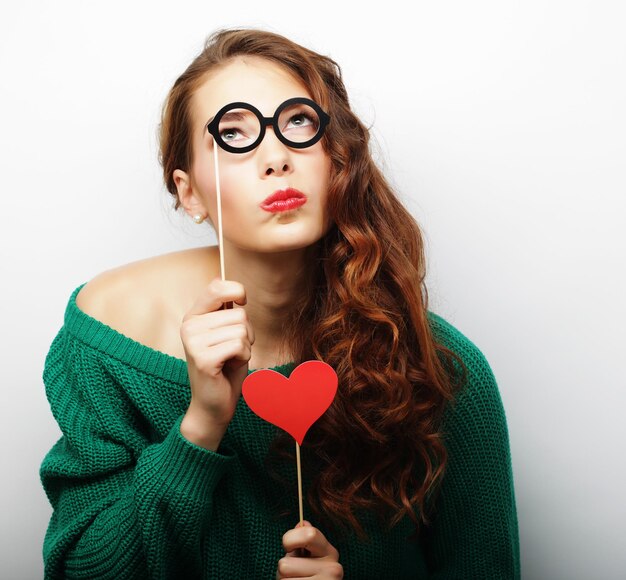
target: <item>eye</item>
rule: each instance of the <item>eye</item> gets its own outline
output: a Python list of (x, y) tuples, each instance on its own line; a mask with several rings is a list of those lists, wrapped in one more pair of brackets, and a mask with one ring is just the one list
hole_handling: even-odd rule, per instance
[(294, 115), (291, 117), (289, 123), (296, 127), (301, 127), (314, 124), (314, 120), (311, 116), (306, 114), (302, 112)]
[(220, 131), (220, 137), (226, 142), (235, 140), (240, 133), (238, 129), (236, 128), (226, 128)]

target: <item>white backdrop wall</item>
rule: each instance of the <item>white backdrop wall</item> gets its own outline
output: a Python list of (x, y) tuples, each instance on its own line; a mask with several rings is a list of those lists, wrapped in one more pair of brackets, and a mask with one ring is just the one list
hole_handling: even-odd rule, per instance
[(430, 308), (448, 319), (483, 350), (498, 380), (509, 423), (520, 527), (523, 579), (623, 579), (626, 562), (625, 374), (623, 364), (625, 309), (626, 81), (626, 10), (620, 1), (465, 1), (357, 3), (318, 2), (305, 5), (288, 2), (46, 2), (41, 0), (3, 3), (0, 11), (0, 158), (4, 199), (1, 211), (2, 308), (1, 349), (3, 376), (0, 400), (3, 475), (0, 481), (0, 577), (16, 580), (42, 577), (41, 547), (50, 509), (38, 479), (39, 462), (60, 434), (45, 399), (41, 375), (46, 352), (60, 325), (70, 291), (102, 270), (146, 257), (214, 242), (203, 229), (174, 213), (161, 180), (156, 151), (156, 126), (165, 93), (214, 29), (229, 26), (257, 26), (278, 32), (333, 58), (341, 65), (354, 108), (372, 129), (376, 158), (422, 226), (428, 243)]

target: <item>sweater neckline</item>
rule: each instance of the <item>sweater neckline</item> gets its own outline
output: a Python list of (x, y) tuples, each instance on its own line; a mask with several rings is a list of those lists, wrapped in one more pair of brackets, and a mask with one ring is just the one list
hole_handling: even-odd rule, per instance
[[(79, 308), (76, 302), (77, 295), (86, 282), (84, 282), (73, 291), (68, 302), (64, 316), (64, 324), (67, 331), (84, 343), (135, 368), (152, 375), (181, 384), (189, 385), (187, 362), (175, 356), (156, 350), (125, 335), (87, 314)], [(290, 362), (285, 364), (269, 368), (286, 376), (295, 368), (295, 362)], [(260, 369), (249, 369), (249, 374)]]

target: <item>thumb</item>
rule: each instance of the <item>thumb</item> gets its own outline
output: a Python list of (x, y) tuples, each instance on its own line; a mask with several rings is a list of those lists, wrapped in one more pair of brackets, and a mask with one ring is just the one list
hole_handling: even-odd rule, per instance
[[(288, 553), (288, 555), (298, 557), (307, 557), (311, 555), (308, 549), (302, 548), (296, 548), (296, 549)], [(297, 523), (294, 529), (301, 527), (312, 527), (312, 525), (308, 520), (303, 520)]]

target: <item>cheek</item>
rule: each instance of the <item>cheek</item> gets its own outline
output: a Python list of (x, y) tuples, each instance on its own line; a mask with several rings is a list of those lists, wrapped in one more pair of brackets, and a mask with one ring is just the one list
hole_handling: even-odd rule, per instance
[(204, 158), (200, 160), (196, 159), (194, 162), (194, 167), (193, 174), (196, 188), (204, 199), (208, 197), (215, 198), (215, 179), (213, 163), (212, 159)]
[[(219, 163), (221, 201), (223, 211), (238, 210), (238, 200), (240, 203), (246, 198), (251, 196), (249, 179), (247, 179), (248, 174), (245, 167), (241, 164), (225, 163)], [(213, 195), (212, 198), (216, 201), (216, 194), (215, 185), (212, 186)]]
[(330, 180), (332, 164), (330, 157), (326, 155), (321, 158), (314, 169), (315, 173), (318, 177), (319, 181), (319, 193), (322, 200), (326, 201), (330, 184)]
[(329, 155), (325, 155), (318, 165), (317, 170), (319, 176), (319, 191), (320, 209), (322, 214), (323, 228), (324, 234), (328, 232), (333, 223), (333, 220), (329, 214), (328, 209), (328, 205), (329, 191), (331, 180), (332, 162)]
[[(215, 162), (212, 151), (209, 155), (200, 160), (197, 160), (193, 172), (195, 183), (195, 187), (201, 197), (212, 220), (216, 220), (217, 204), (217, 190), (215, 168)], [(232, 165), (218, 158), (219, 168), (218, 166), (219, 174), (222, 209), (226, 211), (231, 204), (234, 193), (241, 184), (242, 170), (237, 166), (233, 167)]]

